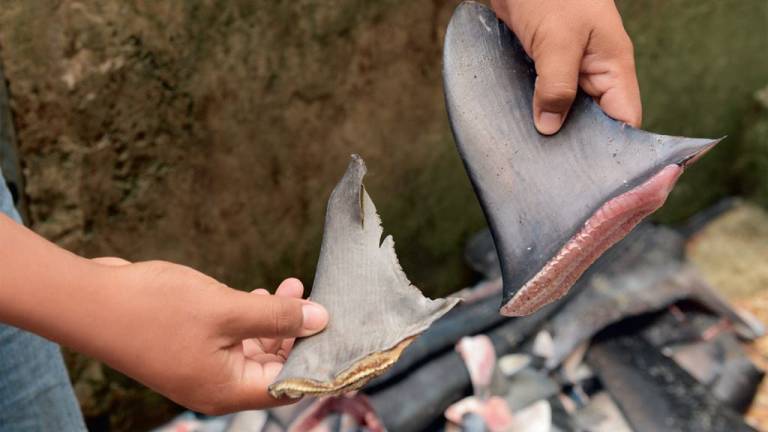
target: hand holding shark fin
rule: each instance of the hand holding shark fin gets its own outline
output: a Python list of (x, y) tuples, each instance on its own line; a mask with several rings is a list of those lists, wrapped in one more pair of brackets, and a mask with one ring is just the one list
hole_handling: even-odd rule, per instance
[(447, 107), (457, 146), (489, 223), (500, 259), (504, 284), (501, 314), (513, 316), (530, 314), (565, 294), (582, 273), (607, 249), (631, 231), (637, 223), (660, 207), (686, 165), (719, 141), (658, 135), (633, 128), (606, 116), (591, 98), (580, 91), (563, 126), (555, 136), (545, 136), (538, 133), (532, 121), (532, 99), (536, 76), (534, 66), (513, 34), (488, 7), (472, 2), (463, 2), (454, 12), (445, 37), (443, 74)]

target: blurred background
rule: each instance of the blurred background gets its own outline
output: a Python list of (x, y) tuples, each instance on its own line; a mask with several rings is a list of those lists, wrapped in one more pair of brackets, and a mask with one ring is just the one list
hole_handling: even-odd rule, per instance
[[(35, 231), (82, 256), (119, 256), (130, 260), (163, 259), (190, 265), (238, 289), (274, 288), (281, 279), (296, 275), (310, 287), (317, 258), (327, 196), (345, 168), (350, 153), (360, 153), (368, 163), (367, 189), (380, 210), (386, 232), (393, 234), (402, 266), (414, 284), (431, 296), (447, 295), (475, 281), (463, 258), (466, 240), (485, 223), (452, 141), (443, 102), (441, 75), (441, 46), (446, 24), (457, 1), (334, 0), (252, 1), (5, 1), (0, 10), (0, 58), (6, 75), (26, 187), (29, 220)], [(679, 224), (725, 197), (740, 196), (752, 203), (753, 221), (765, 217), (758, 206), (768, 206), (768, 7), (765, 0), (618, 0), (618, 5), (634, 43), (644, 109), (644, 130), (697, 137), (728, 137), (684, 175), (665, 207), (654, 216), (660, 223)], [(91, 427), (133, 431), (162, 423), (181, 409), (99, 363), (68, 353), (68, 361), (82, 407)]]

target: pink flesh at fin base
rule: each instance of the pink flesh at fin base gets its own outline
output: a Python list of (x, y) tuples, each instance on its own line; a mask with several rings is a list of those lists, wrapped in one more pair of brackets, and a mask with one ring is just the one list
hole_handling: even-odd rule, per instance
[(544, 305), (562, 297), (591, 264), (608, 249), (624, 237), (643, 219), (661, 207), (683, 170), (681, 166), (672, 164), (664, 168), (644, 183), (606, 202), (586, 221), (580, 231), (565, 244), (554, 257), (501, 308), (501, 314), (508, 316), (521, 316), (531, 314)]

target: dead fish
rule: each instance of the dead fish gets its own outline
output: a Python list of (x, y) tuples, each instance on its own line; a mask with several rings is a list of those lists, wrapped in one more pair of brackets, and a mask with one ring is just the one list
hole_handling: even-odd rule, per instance
[(624, 414), (632, 429), (640, 432), (666, 430), (699, 432), (734, 431), (754, 431), (737, 413), (720, 403), (707, 388), (682, 369), (671, 359), (665, 356), (640, 335), (636, 325), (626, 321), (606, 330), (591, 347), (587, 354), (587, 361)]
[(633, 432), (620, 410), (609, 394), (605, 392), (601, 392), (591, 397), (587, 405), (574, 414), (574, 418), (577, 425), (583, 430), (594, 432)]
[(493, 237), (488, 229), (484, 229), (470, 237), (466, 245), (464, 255), (466, 263), (486, 280), (492, 280), (501, 277), (500, 268), (497, 255), (493, 241)]
[(523, 432), (547, 432), (551, 431), (552, 425), (552, 411), (550, 403), (546, 400), (542, 399), (514, 413), (514, 426), (509, 430)]
[(491, 339), (485, 335), (476, 335), (478, 336), (464, 337), (456, 344), (456, 350), (461, 356), (464, 361), (470, 376), (474, 395), (481, 399), (485, 399), (489, 397), (491, 384), (496, 366), (496, 353)]
[(526, 367), (509, 379), (509, 392), (504, 397), (511, 410), (516, 412), (529, 406), (539, 400), (550, 398), (557, 395), (561, 390), (560, 386), (550, 377), (547, 374), (532, 367)]
[(536, 76), (534, 65), (513, 34), (488, 7), (472, 2), (463, 2), (455, 11), (445, 35), (443, 77), (447, 109), (458, 149), (488, 221), (498, 251), (504, 285), (501, 313), (510, 316), (527, 315), (564, 295), (584, 271), (608, 248), (626, 235), (644, 218), (662, 205), (684, 168), (719, 141), (658, 135), (633, 128), (604, 114), (593, 100), (584, 93), (579, 93), (560, 132), (552, 136), (538, 134), (532, 119), (532, 98)]
[(521, 371), (531, 363), (531, 358), (528, 354), (520, 353), (514, 353), (503, 356), (498, 361), (499, 368), (505, 377), (510, 377)]
[(474, 396), (470, 396), (459, 401), (447, 408), (444, 414), (445, 418), (450, 422), (462, 425), (462, 430), (468, 432), (473, 431), (503, 432), (513, 430), (514, 419), (504, 399), (497, 397), (493, 397), (486, 399), (482, 399)]
[(395, 365), (384, 374), (367, 384), (367, 390), (385, 385), (390, 382), (401, 377), (412, 369), (422, 365), (430, 359), (438, 355), (451, 346), (459, 339), (464, 336), (481, 333), (498, 325), (508, 319), (497, 314), (497, 301), (492, 298), (486, 299), (472, 303), (464, 297), (460, 307), (454, 309), (437, 321), (419, 338), (413, 342), (403, 354)]
[(695, 270), (682, 263), (682, 238), (672, 230), (662, 227), (643, 226), (632, 235), (638, 238), (632, 258), (623, 260), (613, 271), (582, 280), (586, 286), (567, 303), (560, 312), (549, 321), (546, 327), (552, 335), (552, 350), (549, 355), (545, 355), (547, 368), (554, 369), (574, 350), (604, 328), (627, 317), (660, 310), (691, 294), (698, 279)]
[[(414, 432), (423, 430), (433, 422), (437, 416), (455, 402), (468, 395), (471, 390), (471, 380), (465, 363), (457, 351), (449, 351), (442, 355), (432, 359), (406, 376), (393, 382), (371, 395), (371, 402), (384, 421), (388, 430), (402, 432)], [(555, 309), (546, 309), (542, 314), (510, 320), (487, 333), (493, 343), (495, 352), (505, 354), (518, 346), (540, 327)], [(518, 378), (519, 373), (512, 378)]]
[[(681, 300), (690, 300), (728, 321), (739, 337), (752, 340), (764, 333), (762, 324), (753, 316), (732, 306), (711, 286), (703, 280), (698, 270), (686, 262), (683, 257), (684, 239), (680, 234), (669, 228), (642, 223), (626, 240), (633, 240), (630, 249), (618, 259), (612, 261), (608, 270), (590, 276), (586, 275), (578, 282), (582, 287), (544, 327), (552, 334), (554, 349), (549, 356), (545, 355), (547, 368), (554, 369), (581, 344), (589, 340), (601, 330), (628, 317), (659, 311)], [(674, 334), (679, 334), (681, 326), (677, 326)]]
[[(365, 427), (371, 432), (385, 432), (385, 428), (373, 409), (368, 399), (363, 395), (358, 393), (353, 395), (332, 396), (317, 399), (289, 428), (289, 432), (310, 432), (317, 431), (328, 418), (334, 415), (345, 415), (351, 419), (355, 426)], [(351, 428), (342, 428), (341, 430), (351, 430)]]
[(734, 326), (728, 320), (712, 314), (695, 302), (682, 302), (670, 308), (668, 312), (653, 319), (652, 323), (645, 327), (642, 332), (643, 337), (655, 346), (660, 348), (662, 353), (674, 359), (676, 363), (698, 381), (707, 387), (716, 398), (739, 412), (745, 411), (752, 401), (764, 374), (750, 359), (737, 337)]
[(317, 335), (298, 340), (277, 379), (268, 389), (274, 397), (339, 394), (357, 389), (392, 366), (407, 346), (435, 320), (457, 305), (458, 299), (428, 299), (409, 281), (398, 263), (392, 237), (387, 235), (382, 242), (382, 226), (374, 205), (362, 184), (366, 169), (364, 161), (354, 154), (345, 174), (330, 196), (327, 208), (323, 239), (311, 299), (327, 308), (330, 318), (327, 328)]
[[(419, 367), (377, 386), (370, 394), (372, 404), (383, 420), (388, 430), (403, 432), (414, 432), (424, 430), (453, 403), (469, 395), (471, 391), (471, 380), (465, 364), (458, 352), (449, 351), (442, 354), (438, 351), (430, 351), (430, 355), (419, 358), (430, 360), (417, 363)], [(554, 423), (562, 430), (574, 430), (569, 425), (568, 416), (555, 396), (559, 391), (559, 385), (545, 374), (540, 373), (535, 376), (529, 367), (509, 377), (509, 390), (504, 398), (513, 410), (525, 407), (533, 401), (543, 398), (549, 398)], [(520, 351), (524, 343), (532, 338), (571, 298), (564, 298), (542, 309), (539, 313), (524, 317), (502, 320), (500, 324), (481, 332), (490, 336), (495, 352), (501, 355)], [(605, 254), (588, 271), (594, 278), (601, 274), (612, 275), (618, 273), (644, 253), (648, 237), (639, 232), (635, 232)], [(467, 317), (462, 311), (466, 308), (460, 307), (434, 325), (429, 332), (441, 327), (440, 322)], [(461, 333), (450, 331), (440, 335), (445, 340), (457, 340)], [(578, 292), (585, 287), (589, 278), (579, 280), (574, 290)], [(463, 318), (469, 323), (474, 319)], [(403, 400), (410, 401), (404, 405)], [(477, 304), (468, 307), (481, 306)]]

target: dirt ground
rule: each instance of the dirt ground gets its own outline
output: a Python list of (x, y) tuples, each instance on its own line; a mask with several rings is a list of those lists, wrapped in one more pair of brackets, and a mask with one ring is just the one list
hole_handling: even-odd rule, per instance
[[(752, 313), (768, 326), (768, 212), (754, 205), (744, 204), (720, 216), (692, 239), (687, 249), (688, 256), (697, 266), (708, 281), (736, 305)], [(747, 414), (748, 421), (759, 430), (768, 430), (768, 380), (764, 380), (750, 410)], [(768, 336), (764, 336), (753, 343), (749, 348), (753, 358), (763, 369), (768, 370)]]

